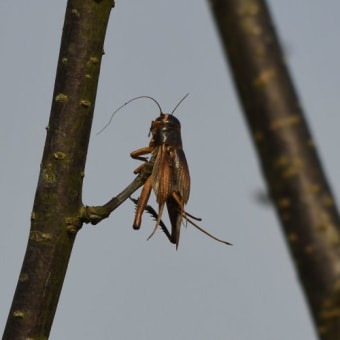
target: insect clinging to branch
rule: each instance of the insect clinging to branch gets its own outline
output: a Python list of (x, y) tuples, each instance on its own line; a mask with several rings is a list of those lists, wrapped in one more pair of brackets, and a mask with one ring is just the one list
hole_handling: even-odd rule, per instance
[[(230, 243), (217, 238), (198, 226), (193, 220), (201, 220), (194, 217), (185, 211), (184, 206), (188, 202), (190, 191), (190, 178), (188, 166), (182, 145), (181, 132), (181, 125), (179, 121), (173, 114), (178, 107), (188, 95), (182, 98), (170, 114), (163, 113), (160, 105), (154, 98), (147, 96), (140, 96), (130, 100), (116, 110), (111, 117), (110, 121), (99, 133), (105, 129), (111, 121), (114, 114), (119, 110), (132, 101), (143, 98), (151, 99), (158, 107), (160, 111), (160, 115), (151, 124), (150, 130), (151, 138), (149, 145), (131, 152), (130, 156), (135, 159), (145, 162), (133, 171), (139, 175), (145, 166), (152, 166), (151, 174), (146, 180), (143, 186), (139, 199), (137, 200), (132, 199), (136, 205), (136, 209), (135, 218), (133, 224), (133, 229), (139, 229), (141, 225), (143, 211), (146, 210), (156, 219), (156, 224), (148, 239), (152, 237), (160, 226), (164, 231), (170, 242), (176, 244), (176, 249), (178, 248), (181, 226), (183, 219), (210, 237), (220, 242), (230, 245)], [(171, 234), (167, 229), (161, 218), (166, 204), (171, 225)], [(152, 189), (156, 196), (156, 200), (158, 204), (158, 214), (151, 207), (147, 205)], [(150, 160), (144, 155), (151, 154)]]

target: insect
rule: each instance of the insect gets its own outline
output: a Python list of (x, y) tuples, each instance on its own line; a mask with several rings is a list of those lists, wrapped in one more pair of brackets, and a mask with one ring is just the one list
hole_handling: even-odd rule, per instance
[[(180, 122), (173, 114), (178, 107), (188, 95), (181, 99), (170, 114), (163, 113), (160, 105), (154, 98), (147, 96), (142, 96), (131, 99), (115, 111), (114, 114), (123, 107), (132, 101), (143, 98), (150, 99), (155, 102), (160, 111), (159, 117), (152, 121), (150, 129), (151, 139), (148, 146), (133, 151), (130, 155), (132, 158), (145, 162), (133, 171), (138, 175), (146, 165), (152, 165), (151, 175), (145, 181), (138, 200), (131, 199), (136, 203), (136, 211), (133, 226), (134, 229), (140, 229), (144, 210), (148, 211), (156, 220), (155, 226), (148, 240), (153, 236), (159, 227), (164, 231), (170, 242), (175, 244), (177, 250), (179, 243), (181, 226), (183, 219), (210, 237), (220, 242), (230, 245), (230, 243), (217, 238), (207, 232), (196, 224), (193, 220), (202, 220), (191, 215), (185, 211), (184, 206), (188, 202), (190, 191), (190, 177), (189, 170), (182, 143)], [(158, 214), (147, 204), (152, 190), (154, 191), (158, 205)], [(162, 217), (165, 205), (167, 209), (171, 225), (171, 234), (162, 221)], [(112, 116), (109, 122), (99, 133), (109, 125), (113, 116)], [(151, 155), (150, 160), (144, 155)]]

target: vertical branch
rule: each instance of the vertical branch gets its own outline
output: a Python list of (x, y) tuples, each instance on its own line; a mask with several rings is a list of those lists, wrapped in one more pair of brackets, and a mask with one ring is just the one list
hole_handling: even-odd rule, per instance
[(338, 339), (340, 331), (340, 221), (333, 197), (323, 171), (316, 148), (287, 69), (281, 49), (267, 8), (264, 0), (210, 0), (211, 7), (222, 42), (228, 57), (248, 125), (257, 150), (267, 185), (279, 217), (302, 284), (321, 339), (334, 340)]
[(50, 117), (38, 184), (34, 202), (29, 239), (24, 260), (3, 338), (7, 340), (22, 339), (47, 339), (50, 331), (76, 233), (81, 226), (79, 211), (82, 205), (81, 195), (83, 177), (97, 88), (104, 39), (110, 12), (113, 5), (113, 0), (69, 0), (67, 6)]

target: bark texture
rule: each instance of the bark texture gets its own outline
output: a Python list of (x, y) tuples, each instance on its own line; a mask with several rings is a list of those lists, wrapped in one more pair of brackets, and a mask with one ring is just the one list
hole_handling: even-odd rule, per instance
[(103, 44), (110, 11), (113, 6), (113, 0), (68, 0), (67, 6), (50, 117), (38, 184), (31, 219), (31, 228), (26, 253), (3, 338), (4, 340), (29, 339), (47, 339), (49, 335), (75, 237), (82, 223), (79, 214), (82, 207), (82, 186), (84, 171), (97, 88), (100, 67), (103, 50)]
[(339, 340), (340, 328), (340, 220), (333, 196), (328, 184), (317, 153), (316, 147), (304, 117), (300, 103), (289, 75), (265, 0), (211, 0), (210, 4), (227, 58), (228, 57), (238, 92), (256, 149), (271, 197), (279, 217), (298, 273), (315, 322), (316, 330), (322, 340)]

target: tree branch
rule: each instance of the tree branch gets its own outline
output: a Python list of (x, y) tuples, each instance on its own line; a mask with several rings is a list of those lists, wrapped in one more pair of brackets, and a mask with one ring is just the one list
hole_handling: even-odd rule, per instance
[[(50, 117), (38, 184), (32, 213), (30, 234), (23, 264), (2, 340), (33, 339), (47, 339), (49, 335), (67, 267), (76, 233), (68, 224), (77, 216), (82, 205), (81, 199), (83, 176), (92, 121), (105, 34), (110, 12), (113, 5), (113, 0), (69, 0), (67, 6)], [(76, 231), (81, 226), (77, 224)]]
[(83, 206), (80, 213), (80, 218), (81, 222), (88, 223), (95, 225), (99, 223), (102, 220), (106, 218), (127, 199), (139, 188), (144, 184), (146, 180), (151, 174), (152, 169), (153, 165), (150, 161), (144, 165), (144, 166), (141, 172), (121, 193), (114, 197), (109, 201), (105, 204), (101, 206)]
[(334, 199), (323, 171), (314, 142), (305, 119), (297, 96), (284, 61), (283, 55), (264, 0), (211, 0), (211, 7), (224, 48), (229, 60), (247, 122), (258, 153), (265, 178), (279, 217), (302, 284), (321, 340), (336, 340), (340, 336), (340, 220)]

